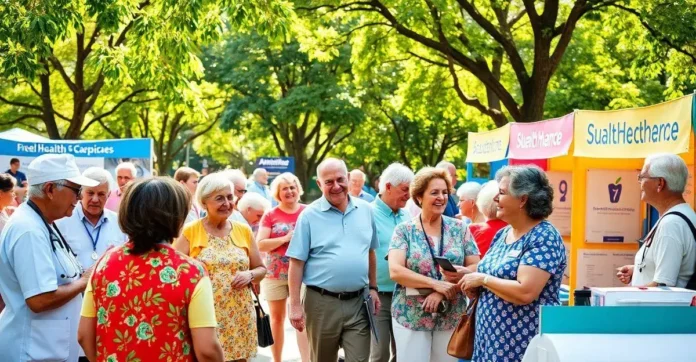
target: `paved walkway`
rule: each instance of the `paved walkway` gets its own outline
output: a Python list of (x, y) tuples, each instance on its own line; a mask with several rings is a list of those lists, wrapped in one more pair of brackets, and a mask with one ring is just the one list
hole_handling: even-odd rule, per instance
[[(286, 317), (285, 326), (285, 340), (282, 357), (283, 357), (283, 362), (301, 362), (299, 351), (297, 345), (295, 330)], [(259, 348), (257, 356), (250, 361), (252, 362), (273, 362), (270, 346), (266, 348)], [(264, 300), (262, 303), (264, 308), (268, 313), (268, 307)]]

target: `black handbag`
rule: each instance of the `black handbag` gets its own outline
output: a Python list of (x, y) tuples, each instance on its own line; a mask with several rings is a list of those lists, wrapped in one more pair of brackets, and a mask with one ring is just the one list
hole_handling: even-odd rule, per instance
[(257, 325), (258, 345), (263, 348), (273, 345), (274, 341), (270, 324), (270, 318), (265, 312), (261, 304), (257, 294), (253, 287), (251, 287), (252, 292), (254, 296), (254, 306), (256, 313), (257, 321)]

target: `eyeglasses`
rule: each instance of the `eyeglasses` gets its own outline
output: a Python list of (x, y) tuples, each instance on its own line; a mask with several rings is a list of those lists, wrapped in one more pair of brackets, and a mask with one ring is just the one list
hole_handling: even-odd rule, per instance
[(82, 191), (82, 188), (80, 187), (74, 187), (67, 185), (63, 185), (63, 187), (67, 188), (73, 191), (77, 197), (79, 197)]
[(639, 183), (640, 182), (645, 179), (659, 179), (662, 177), (654, 177), (646, 175), (640, 174), (639, 174), (637, 178)]
[(247, 193), (247, 189), (235, 189), (236, 192), (243, 194)]

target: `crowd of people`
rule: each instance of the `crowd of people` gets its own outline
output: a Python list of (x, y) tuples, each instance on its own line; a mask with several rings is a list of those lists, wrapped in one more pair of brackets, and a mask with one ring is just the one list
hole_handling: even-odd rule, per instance
[[(279, 174), (270, 183), (266, 170), (256, 169), (248, 180), (240, 170), (227, 170), (204, 175), (186, 166), (177, 170), (173, 177), (138, 178), (137, 169), (127, 162), (116, 167), (116, 183), (109, 171), (93, 167), (80, 172), (72, 155), (42, 155), (29, 164), (26, 177), (15, 166), (0, 176), (0, 294), (6, 305), (0, 316), (0, 361), (247, 361), (255, 356), (258, 345), (256, 304), (260, 295), (268, 304), (274, 362), (282, 361), (286, 318), (294, 326), (302, 362), (337, 362), (341, 348), (346, 361), (419, 361), (446, 362), (458, 360), (448, 354), (448, 343), (467, 306), (476, 299), (473, 361), (521, 361), (530, 340), (538, 333), (540, 305), (560, 305), (559, 290), (568, 260), (560, 233), (546, 220), (552, 211), (553, 189), (543, 171), (535, 166), (506, 166), (484, 185), (466, 181), (457, 189), (456, 167), (447, 161), (415, 172), (400, 163), (389, 165), (380, 176), (375, 197), (364, 190), (366, 175), (360, 170), (349, 171), (344, 161), (330, 157), (317, 166), (317, 183), (322, 197), (309, 204), (302, 203), (303, 187), (293, 173)], [(639, 286), (685, 286), (693, 275), (696, 250), (686, 219), (696, 222), (696, 215), (682, 197), (688, 174), (683, 160), (671, 154), (649, 157), (639, 176), (643, 200), (656, 208), (662, 217), (636, 256), (636, 263), (619, 269), (619, 280)]]

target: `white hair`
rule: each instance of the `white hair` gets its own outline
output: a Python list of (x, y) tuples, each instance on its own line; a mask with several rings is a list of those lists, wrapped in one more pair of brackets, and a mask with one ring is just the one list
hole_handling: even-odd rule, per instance
[(435, 167), (435, 168), (449, 170), (450, 166), (451, 167), (456, 169), (456, 167), (453, 163), (446, 161), (440, 161)]
[(379, 182), (379, 194), (386, 192), (386, 185), (389, 184), (393, 186), (397, 186), (406, 183), (410, 184), (414, 178), (414, 172), (410, 169), (404, 165), (400, 163), (392, 163), (385, 169), (380, 177)]
[(237, 205), (240, 212), (250, 209), (259, 210), (265, 212), (271, 208), (271, 202), (264, 197), (257, 193), (251, 192), (247, 192), (239, 201)]
[(476, 200), (479, 193), (482, 187), (479, 183), (471, 181), (470, 182), (466, 182), (459, 187), (456, 193), (460, 200)]
[(133, 178), (137, 178), (137, 169), (133, 163), (129, 162), (123, 162), (116, 166), (115, 172), (116, 174), (121, 170), (129, 170), (131, 173)]
[(96, 167), (90, 167), (83, 172), (82, 176), (89, 178), (96, 181), (101, 185), (106, 183), (108, 186), (108, 190), (111, 191), (114, 185), (113, 179), (110, 173), (102, 168)]
[(280, 183), (283, 182), (290, 184), (295, 184), (299, 196), (302, 196), (304, 193), (302, 186), (297, 176), (289, 172), (285, 172), (277, 176), (271, 183), (270, 188), (270, 192), (272, 196), (276, 201), (281, 202), (280, 197)]
[(677, 193), (682, 194), (685, 190), (688, 177), (688, 170), (686, 164), (682, 158), (673, 154), (661, 153), (650, 155), (646, 158), (645, 163), (648, 167), (648, 172), (649, 176), (662, 178), (665, 180), (668, 190)]
[[(36, 198), (43, 198), (46, 196), (43, 190), (44, 186), (49, 182), (38, 184), (29, 186), (26, 195), (27, 199)], [(57, 190), (62, 189), (66, 183), (66, 180), (59, 180), (55, 181), (49, 181), (55, 185)]]
[(499, 186), (497, 181), (492, 180), (483, 184), (480, 190), (476, 199), (476, 205), (480, 213), (484, 216), (486, 220), (492, 220), (497, 219), (497, 206), (494, 199), (499, 192)]
[(323, 161), (317, 166), (317, 179), (321, 178), (320, 177), (321, 171), (326, 167), (331, 164), (338, 164), (340, 168), (341, 168), (345, 175), (348, 175), (348, 172), (347, 167), (344, 161), (339, 159), (333, 158), (328, 158)]
[(244, 174), (241, 170), (237, 169), (227, 169), (229, 170), (222, 171), (222, 174), (231, 182), (236, 185), (236, 184), (240, 183), (244, 185), (246, 185), (247, 180)]
[(196, 201), (199, 205), (204, 205), (204, 201), (211, 195), (224, 189), (228, 187), (233, 193), (234, 187), (229, 179), (219, 172), (216, 172), (205, 177), (200, 181), (197, 188), (195, 197)]
[(350, 171), (351, 179), (355, 173), (355, 175), (360, 175), (364, 181), (365, 179), (366, 181), (366, 176), (364, 172), (358, 169), (353, 169), (355, 170)]
[(258, 176), (260, 176), (262, 172), (266, 172), (267, 174), (267, 170), (263, 168), (257, 168), (253, 171), (252, 176), (255, 180)]

